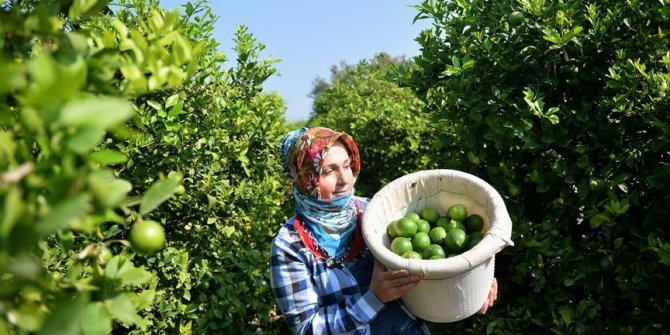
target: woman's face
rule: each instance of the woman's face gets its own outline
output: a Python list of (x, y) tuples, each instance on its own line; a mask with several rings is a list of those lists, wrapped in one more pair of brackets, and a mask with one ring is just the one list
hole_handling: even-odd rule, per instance
[(346, 194), (352, 191), (354, 179), (350, 164), (350, 158), (348, 152), (342, 143), (338, 141), (329, 149), (324, 159), (319, 177), (319, 183), (320, 199), (329, 201), (336, 197)]

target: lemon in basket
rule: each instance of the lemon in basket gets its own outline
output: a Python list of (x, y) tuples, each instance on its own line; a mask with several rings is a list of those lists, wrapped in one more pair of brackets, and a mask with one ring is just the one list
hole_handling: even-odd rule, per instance
[(418, 226), (416, 222), (409, 218), (405, 217), (395, 222), (394, 226), (396, 234), (401, 237), (411, 237), (415, 235), (417, 231)]
[(467, 218), (468, 214), (467, 210), (464, 205), (460, 204), (455, 204), (450, 207), (447, 211), (447, 216), (451, 219), (459, 221), (463, 221)]
[(449, 231), (444, 239), (444, 245), (448, 248), (450, 252), (456, 253), (460, 253), (467, 245), (467, 235), (464, 230), (458, 229), (454, 229)]
[(391, 250), (395, 253), (401, 256), (410, 251), (413, 251), (412, 243), (410, 238), (404, 237), (397, 237), (392, 241), (391, 246)]

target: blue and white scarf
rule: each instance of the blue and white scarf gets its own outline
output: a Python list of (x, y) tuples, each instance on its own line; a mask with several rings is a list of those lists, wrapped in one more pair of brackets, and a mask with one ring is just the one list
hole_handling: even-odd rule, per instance
[(328, 260), (338, 262), (346, 257), (350, 249), (350, 245), (349, 241), (356, 228), (357, 220), (357, 212), (353, 192), (337, 197), (328, 202), (309, 196), (303, 195), (295, 188), (293, 188), (293, 193), (296, 205), (296, 214), (304, 221), (304, 225), (313, 236), (315, 244), (323, 251), (327, 254)]

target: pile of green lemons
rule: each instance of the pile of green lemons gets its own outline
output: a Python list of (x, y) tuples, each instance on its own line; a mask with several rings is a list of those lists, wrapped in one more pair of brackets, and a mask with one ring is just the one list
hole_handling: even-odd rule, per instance
[(484, 220), (479, 214), (469, 214), (465, 206), (461, 204), (453, 204), (446, 212), (446, 216), (441, 216), (437, 208), (427, 207), (418, 212), (411, 212), (387, 225), (387, 234), (391, 241), (390, 250), (404, 258), (421, 259), (440, 259), (455, 256), (472, 248), (482, 240), (483, 236)]

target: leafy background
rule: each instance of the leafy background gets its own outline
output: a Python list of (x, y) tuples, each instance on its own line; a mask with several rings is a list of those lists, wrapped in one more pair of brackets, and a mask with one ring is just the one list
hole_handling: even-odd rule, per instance
[[(380, 53), (357, 63), (334, 65), (331, 78), (314, 81), (314, 114), (305, 122), (286, 122), (282, 97), (262, 92), (264, 81), (276, 73), (273, 60), (259, 57), (264, 47), (242, 25), (234, 36), (234, 59), (219, 51), (212, 35), (215, 16), (204, 2), (187, 3), (179, 12), (162, 10), (156, 1), (0, 1), (0, 269), (0, 330), (1, 334), (288, 333), (268, 286), (269, 245), (274, 233), (291, 212), (288, 182), (280, 172), (277, 147), (284, 132), (305, 125), (326, 126), (351, 133), (360, 146), (364, 169), (357, 183), (357, 194), (368, 196), (398, 176), (422, 169), (453, 168), (476, 174), (491, 183), (503, 196), (513, 220), (515, 246), (499, 254), (496, 271), (502, 295), (490, 313), (450, 324), (430, 324), (435, 333), (540, 334), (668, 334), (669, 293), (667, 284), (670, 250), (667, 226), (670, 170), (670, 130), (668, 90), (670, 63), (668, 32), (670, 4), (665, 1), (560, 0), (424, 1), (416, 5), (417, 19), (433, 23), (417, 37), (423, 53), (411, 60)], [(166, 247), (153, 255), (137, 255), (126, 241), (132, 224), (148, 220), (159, 222), (167, 233)]]

